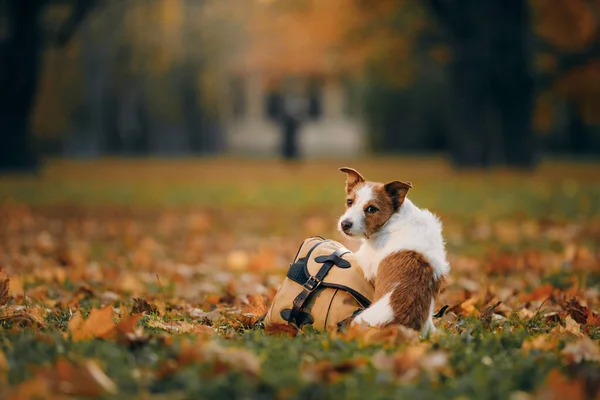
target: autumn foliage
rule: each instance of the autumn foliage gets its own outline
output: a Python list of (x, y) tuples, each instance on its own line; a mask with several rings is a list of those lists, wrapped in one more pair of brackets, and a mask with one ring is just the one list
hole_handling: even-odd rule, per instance
[[(600, 289), (598, 176), (588, 166), (546, 165), (529, 178), (499, 171), (490, 175), (457, 174), (435, 159), (402, 161), (388, 159), (357, 164), (369, 176), (393, 179), (398, 171), (415, 183), (412, 200), (437, 212), (443, 219), (452, 268), (447, 287), (435, 308), (449, 305), (443, 317), (435, 321), (440, 332), (424, 341), (415, 331), (400, 326), (381, 329), (355, 327), (330, 334), (279, 326), (263, 331), (255, 325), (273, 297), (301, 240), (316, 233), (342, 241), (333, 224), (343, 208), (343, 180), (332, 161), (314, 162), (292, 173), (269, 161), (243, 162), (226, 161), (161, 163), (140, 161), (133, 163), (112, 162), (51, 164), (43, 180), (1, 178), (0, 240), (0, 397), (13, 400), (50, 394), (56, 398), (100, 396), (131, 398), (173, 395), (211, 397), (217, 393), (262, 394), (282, 398), (308, 395), (318, 389), (324, 397), (393, 392), (402, 397), (414, 391), (451, 398), (489, 391), (485, 398), (561, 393), (574, 399), (595, 398), (598, 392), (596, 372), (600, 364)], [(134, 190), (125, 201), (123, 186)], [(222, 182), (235, 189), (223, 191)]]

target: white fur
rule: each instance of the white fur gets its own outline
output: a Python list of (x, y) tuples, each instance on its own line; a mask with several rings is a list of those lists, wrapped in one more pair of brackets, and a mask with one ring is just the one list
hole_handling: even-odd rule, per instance
[(346, 211), (340, 218), (338, 222), (338, 229), (340, 230), (341, 222), (348, 219), (353, 225), (351, 229), (347, 233), (351, 236), (363, 236), (365, 227), (364, 218), (364, 207), (373, 199), (374, 195), (372, 184), (368, 183), (359, 188), (356, 192), (354, 203)]
[(392, 290), (384, 296), (361, 313), (352, 321), (352, 325), (362, 324), (365, 323), (372, 326), (378, 326), (394, 321), (394, 313), (390, 303), (390, 299), (392, 294)]
[(437, 330), (433, 322), (433, 318), (435, 303), (436, 302), (432, 299), (428, 318), (423, 327), (422, 330), (423, 335), (427, 336), (428, 335), (435, 332)]
[[(450, 267), (447, 261), (441, 223), (437, 217), (426, 209), (419, 209), (407, 197), (399, 209), (384, 225), (381, 230), (374, 234), (368, 239), (362, 238), (362, 245), (355, 255), (368, 280), (375, 281), (380, 262), (386, 257), (393, 253), (404, 250), (412, 250), (418, 252), (432, 265), (436, 279), (448, 274)], [(389, 302), (390, 292), (356, 317), (357, 323), (365, 322), (375, 326), (388, 322), (391, 309)], [(428, 334), (435, 330), (433, 323), (434, 302), (432, 301), (428, 318), (422, 330), (423, 334)], [(383, 305), (379, 303), (383, 301)]]
[(392, 215), (382, 228), (369, 239), (362, 239), (362, 245), (356, 253), (356, 257), (365, 273), (366, 278), (374, 281), (380, 262), (386, 257), (393, 253), (404, 250), (412, 250), (421, 254), (433, 266), (435, 275), (437, 279), (449, 273), (450, 267), (446, 259), (446, 254), (444, 242), (442, 235), (442, 225), (438, 218), (428, 210), (417, 207), (406, 197), (398, 212)]

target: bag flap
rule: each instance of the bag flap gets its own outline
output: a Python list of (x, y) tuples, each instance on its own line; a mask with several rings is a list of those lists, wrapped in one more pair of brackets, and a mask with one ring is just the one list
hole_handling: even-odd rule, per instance
[[(374, 286), (365, 280), (363, 271), (360, 267), (354, 253), (351, 252), (340, 243), (333, 241), (324, 241), (310, 251), (306, 265), (307, 272), (312, 276), (316, 275), (324, 263), (317, 261), (323, 261), (324, 257), (337, 253), (343, 260), (348, 262), (350, 266), (346, 268), (334, 265), (323, 280), (323, 284), (332, 287), (343, 289), (349, 289), (358, 293), (358, 297), (362, 296), (372, 303), (374, 295)], [(356, 299), (362, 302), (365, 299)]]

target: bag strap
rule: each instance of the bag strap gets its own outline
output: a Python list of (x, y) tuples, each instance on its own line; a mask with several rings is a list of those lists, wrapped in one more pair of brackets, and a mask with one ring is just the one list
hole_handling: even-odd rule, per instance
[[(305, 257), (300, 258), (295, 262), (291, 264), (287, 274), (287, 277), (293, 281), (302, 285), (310, 278), (307, 267), (307, 264), (314, 249), (324, 243), (329, 242), (328, 240), (323, 240), (315, 244), (310, 248)], [(297, 255), (294, 259), (298, 258), (298, 253)]]
[(333, 266), (340, 264), (346, 267), (347, 261), (342, 259), (339, 255), (344, 253), (342, 249), (338, 249), (331, 255), (326, 257), (319, 271), (313, 276), (309, 276), (305, 283), (297, 282), (302, 284), (303, 288), (302, 292), (294, 299), (290, 316), (290, 321), (295, 322), (306, 301), (307, 301), (313, 292), (318, 288), (322, 281), (327, 275)]

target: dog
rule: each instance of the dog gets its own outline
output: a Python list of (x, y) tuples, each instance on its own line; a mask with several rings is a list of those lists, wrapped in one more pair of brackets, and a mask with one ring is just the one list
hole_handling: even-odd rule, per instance
[(430, 211), (418, 208), (406, 196), (412, 186), (411, 182), (393, 181), (386, 184), (366, 181), (359, 172), (351, 168), (339, 168), (347, 174), (346, 185), (346, 210), (339, 220), (338, 228), (346, 237), (362, 239), (362, 245), (355, 254), (367, 280), (374, 284), (375, 292), (373, 304), (355, 317), (351, 324), (357, 324), (381, 327), (392, 324), (401, 324), (419, 331), (426, 336), (436, 330), (433, 322), (434, 302), (450, 270), (447, 259), (440, 220)]

